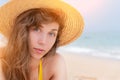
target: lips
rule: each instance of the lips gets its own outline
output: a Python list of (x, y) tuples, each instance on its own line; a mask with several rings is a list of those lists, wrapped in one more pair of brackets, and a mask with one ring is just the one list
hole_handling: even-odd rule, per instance
[(34, 48), (35, 51), (39, 54), (40, 54), (45, 51), (45, 50), (37, 48)]

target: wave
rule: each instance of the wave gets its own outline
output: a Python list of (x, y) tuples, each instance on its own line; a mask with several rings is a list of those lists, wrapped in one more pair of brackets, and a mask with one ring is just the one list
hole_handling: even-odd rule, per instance
[[(84, 47), (81, 47), (77, 46), (79, 47), (75, 46), (64, 46), (66, 47), (62, 47), (58, 48), (57, 52), (64, 53), (73, 53), (87, 55), (96, 56), (100, 57), (111, 58), (120, 60), (120, 49), (119, 51), (120, 47), (116, 47), (111, 49), (103, 47), (103, 49), (88, 48)], [(0, 48), (6, 46), (7, 42), (7, 40), (1, 33), (0, 35)]]
[(62, 47), (58, 48), (57, 52), (62, 53), (72, 53), (86, 55), (95, 56), (99, 57), (110, 58), (120, 60), (120, 50), (116, 49), (111, 49), (113, 50), (109, 49), (111, 50), (107, 49), (105, 52), (105, 50), (101, 51), (103, 50), (99, 50), (90, 48), (81, 47), (71, 46), (67, 47), (69, 46), (65, 47)]

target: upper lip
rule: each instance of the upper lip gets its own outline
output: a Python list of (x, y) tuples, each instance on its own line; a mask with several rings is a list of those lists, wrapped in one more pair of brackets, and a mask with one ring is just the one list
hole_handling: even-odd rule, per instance
[(34, 48), (34, 49), (42, 51), (46, 51), (44, 49), (38, 48)]

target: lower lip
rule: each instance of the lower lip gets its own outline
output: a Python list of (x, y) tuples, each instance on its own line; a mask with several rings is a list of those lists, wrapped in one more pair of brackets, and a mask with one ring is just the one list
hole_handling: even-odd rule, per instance
[(36, 54), (40, 54), (44, 51), (42, 50), (40, 50), (36, 49), (34, 50), (38, 53)]

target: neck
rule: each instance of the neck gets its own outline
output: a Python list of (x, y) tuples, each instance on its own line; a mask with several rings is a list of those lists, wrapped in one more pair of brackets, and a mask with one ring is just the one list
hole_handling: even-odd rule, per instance
[(32, 58), (30, 60), (30, 64), (29, 65), (30, 69), (34, 69), (38, 68), (40, 61), (40, 59), (36, 59)]

